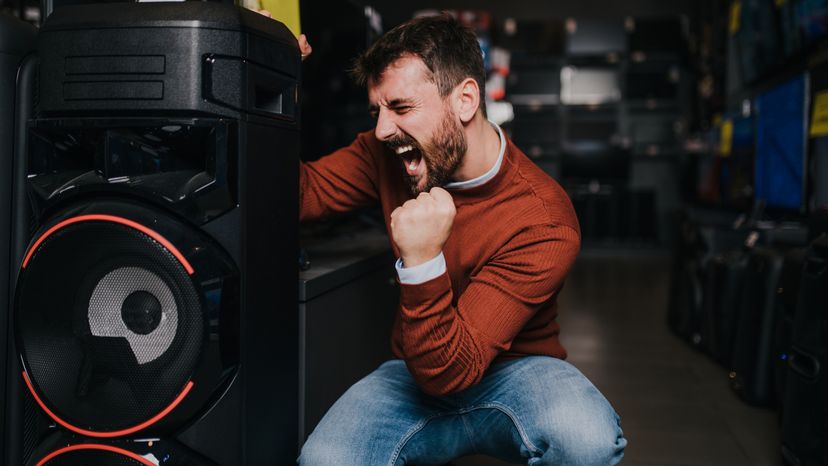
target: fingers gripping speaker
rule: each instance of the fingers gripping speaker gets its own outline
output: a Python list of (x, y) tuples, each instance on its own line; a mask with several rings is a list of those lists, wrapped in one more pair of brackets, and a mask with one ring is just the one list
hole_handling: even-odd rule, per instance
[[(116, 214), (68, 214), (36, 235), (25, 257), (18, 283), (15, 312), (18, 342), (25, 371), (23, 375), (34, 398), (56, 422), (76, 433), (92, 437), (118, 437), (149, 429), (181, 405), (197, 381), (215, 387), (217, 380), (198, 380), (210, 331), (208, 323), (210, 313), (203, 283), (218, 281), (215, 276), (197, 272), (185, 254), (210, 255), (210, 247), (192, 241), (199, 236), (185, 224), (169, 219), (140, 222)], [(175, 243), (148, 225), (165, 224), (167, 232), (177, 232)]]

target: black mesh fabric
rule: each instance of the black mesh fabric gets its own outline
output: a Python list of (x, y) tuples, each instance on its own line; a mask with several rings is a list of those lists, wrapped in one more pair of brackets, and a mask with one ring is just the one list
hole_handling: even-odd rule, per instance
[[(129, 428), (146, 421), (167, 407), (182, 391), (192, 375), (201, 353), (205, 330), (201, 297), (189, 275), (173, 254), (148, 235), (134, 228), (108, 221), (85, 221), (66, 226), (50, 235), (38, 248), (21, 274), (17, 297), (16, 316), (17, 333), (23, 359), (38, 395), (58, 417), (78, 428), (107, 432)], [(135, 302), (158, 302), (163, 309), (160, 322), (155, 309), (148, 309), (140, 332), (136, 332), (134, 322), (124, 322), (141, 317), (143, 310), (135, 311)], [(154, 300), (128, 300), (137, 293), (153, 295)], [(124, 309), (124, 301), (133, 302)]]
[(144, 463), (127, 456), (113, 452), (100, 450), (76, 450), (60, 454), (43, 464), (46, 466), (144, 466)]

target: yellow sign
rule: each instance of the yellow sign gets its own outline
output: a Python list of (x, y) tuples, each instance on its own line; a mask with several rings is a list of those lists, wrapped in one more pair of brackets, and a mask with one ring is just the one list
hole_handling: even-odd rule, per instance
[(828, 135), (828, 89), (817, 93), (814, 100), (811, 123), (809, 133), (810, 137), (818, 137)]
[(300, 23), (299, 0), (260, 0), (262, 8), (269, 11), (273, 18), (285, 24), (297, 38), (301, 32)]
[(732, 144), (733, 136), (733, 128), (734, 130), (733, 120), (727, 119), (722, 122), (720, 134), (720, 143), (719, 152), (722, 157), (727, 157), (731, 155)]
[(737, 34), (740, 28), (741, 6), (741, 2), (738, 0), (736, 0), (731, 3), (729, 23), (729, 32), (731, 36)]

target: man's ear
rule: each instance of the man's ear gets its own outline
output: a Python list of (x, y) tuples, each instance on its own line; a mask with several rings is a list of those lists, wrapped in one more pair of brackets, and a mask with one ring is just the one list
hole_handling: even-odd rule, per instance
[(472, 120), (480, 105), (480, 91), (477, 82), (471, 78), (465, 78), (455, 89), (454, 94), (455, 112), (464, 124)]

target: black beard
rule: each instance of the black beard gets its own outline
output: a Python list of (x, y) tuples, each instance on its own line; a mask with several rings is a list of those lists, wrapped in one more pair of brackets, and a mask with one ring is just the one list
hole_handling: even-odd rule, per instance
[[(425, 186), (421, 188), (418, 186), (419, 178), (406, 176), (411, 194), (416, 197), (420, 192), (427, 192), (436, 187), (443, 187), (450, 181), (461, 163), (468, 147), (465, 135), (461, 126), (453, 117), (452, 112), (445, 112), (441, 123), (434, 136), (420, 148), (415, 141), (412, 145), (419, 150), (422, 157), (422, 163), (426, 163), (427, 175)], [(413, 138), (406, 138), (406, 144), (408, 139), (413, 142)]]

